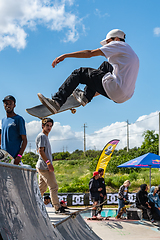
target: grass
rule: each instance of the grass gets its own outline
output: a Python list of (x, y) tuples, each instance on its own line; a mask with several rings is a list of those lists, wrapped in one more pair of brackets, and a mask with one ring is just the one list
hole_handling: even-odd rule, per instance
[[(91, 166), (84, 160), (74, 160), (70, 161), (57, 161), (53, 163), (55, 169), (55, 173), (58, 185), (59, 185), (59, 192), (88, 192), (89, 190), (89, 186), (88, 188), (89, 181), (92, 176), (92, 171), (90, 170)], [(106, 172), (105, 177), (106, 188), (107, 192), (118, 192), (119, 187), (123, 184), (123, 182), (127, 179), (131, 181), (131, 185), (129, 189), (130, 192), (136, 192), (138, 191), (141, 184), (145, 183), (149, 186), (150, 177), (149, 170), (150, 169), (141, 169), (141, 171), (139, 172), (133, 172), (129, 174), (125, 174), (117, 173), (118, 174), (110, 173)], [(160, 174), (159, 169), (152, 169), (151, 172), (151, 182), (152, 186), (157, 186), (160, 184), (160, 180), (159, 176)]]

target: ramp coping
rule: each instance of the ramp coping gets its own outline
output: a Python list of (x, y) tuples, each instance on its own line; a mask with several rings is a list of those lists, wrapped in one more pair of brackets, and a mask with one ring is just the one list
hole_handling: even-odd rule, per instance
[(22, 170), (22, 169), (26, 171), (29, 171), (36, 172), (37, 170), (33, 168), (29, 168), (25, 166), (21, 166), (13, 164), (2, 162), (0, 162), (0, 166), (4, 167), (15, 168), (17, 169), (18, 168)]

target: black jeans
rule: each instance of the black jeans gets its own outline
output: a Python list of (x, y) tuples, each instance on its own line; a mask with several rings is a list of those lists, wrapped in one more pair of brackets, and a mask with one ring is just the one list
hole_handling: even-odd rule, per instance
[(154, 209), (150, 208), (147, 206), (142, 205), (138, 205), (137, 208), (142, 209), (142, 219), (143, 217), (144, 211), (146, 211), (150, 221), (151, 219), (152, 221), (153, 217), (152, 210)]
[(82, 67), (73, 71), (72, 73), (61, 86), (59, 89), (57, 93), (56, 92), (52, 98), (52, 99), (56, 100), (60, 105), (61, 106), (64, 104), (67, 99), (77, 87), (80, 83), (87, 85), (84, 89), (84, 94), (88, 101), (89, 102), (91, 101), (95, 94), (97, 92), (102, 95), (108, 98), (109, 98), (104, 90), (102, 83), (102, 79), (105, 74), (109, 72), (112, 73), (113, 69), (112, 65), (105, 61), (101, 64), (99, 68), (97, 69)]
[[(104, 202), (104, 197), (101, 197), (100, 195), (100, 204)], [(101, 204), (99, 208), (101, 209), (97, 212), (100, 213), (101, 213), (103, 207), (103, 203), (102, 206)]]

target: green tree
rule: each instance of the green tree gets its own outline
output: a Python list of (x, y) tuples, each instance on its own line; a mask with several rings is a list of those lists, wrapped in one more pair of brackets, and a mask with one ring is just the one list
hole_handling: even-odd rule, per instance
[(32, 152), (28, 152), (30, 153), (25, 153), (22, 157), (22, 163), (25, 164), (29, 165), (33, 168), (35, 168), (38, 158), (38, 155)]
[(60, 152), (56, 154), (54, 154), (52, 155), (53, 159), (64, 160), (69, 159), (69, 158), (71, 154), (67, 151), (65, 152)]
[(156, 131), (152, 130), (148, 130), (144, 132), (142, 136), (144, 136), (144, 140), (141, 146), (141, 149), (145, 151), (145, 153), (151, 152), (152, 153), (158, 154), (159, 152), (159, 135), (154, 132)]
[(101, 151), (96, 150), (98, 151), (94, 150), (87, 150), (85, 154), (87, 158), (88, 157), (92, 157), (95, 158), (96, 157), (100, 157)]
[(77, 149), (73, 152), (72, 153), (70, 157), (70, 159), (82, 159), (84, 155), (82, 150), (79, 150)]

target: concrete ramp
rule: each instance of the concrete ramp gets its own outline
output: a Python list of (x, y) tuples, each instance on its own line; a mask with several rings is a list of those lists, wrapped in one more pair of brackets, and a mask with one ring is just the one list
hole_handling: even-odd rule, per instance
[(4, 163), (0, 163), (0, 239), (7, 240), (48, 240), (52, 239), (61, 240), (67, 239), (82, 240), (91, 239), (93, 240), (100, 239), (89, 227), (81, 217), (79, 214), (74, 220), (70, 216), (67, 220), (60, 222), (53, 227), (51, 223), (49, 218), (38, 187), (36, 169), (30, 169), (14, 165)]
[(69, 217), (57, 224), (55, 224), (55, 226), (65, 239), (70, 240), (93, 240), (102, 239), (97, 236), (83, 219), (80, 214), (77, 214), (75, 218)]

